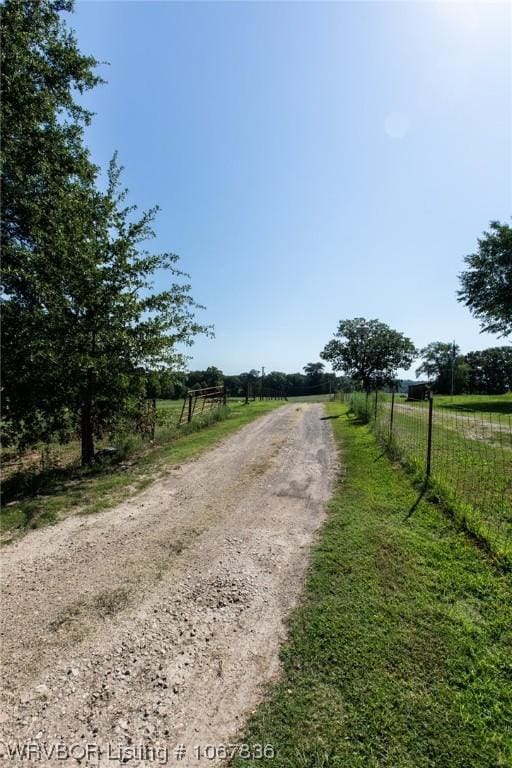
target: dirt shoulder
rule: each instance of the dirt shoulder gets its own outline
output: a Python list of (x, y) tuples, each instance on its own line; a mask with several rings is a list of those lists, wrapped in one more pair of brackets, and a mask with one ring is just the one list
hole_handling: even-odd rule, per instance
[[(33, 532), (3, 553), (1, 634), (3, 671), (1, 726), (3, 742), (93, 744), (104, 750), (101, 761), (94, 754), (81, 765), (115, 765), (106, 752), (108, 745), (128, 747), (167, 747), (171, 765), (176, 744), (184, 744), (188, 750), (180, 765), (198, 765), (193, 746), (233, 741), (248, 712), (260, 701), (264, 685), (279, 671), (278, 648), (285, 635), (285, 619), (300, 592), (313, 534), (322, 521), (337, 465), (329, 421), (322, 421), (321, 405), (286, 406), (249, 425), (200, 458), (170, 470), (138, 496), (99, 516), (69, 518), (56, 527)], [(150, 765), (142, 750), (127, 765)], [(77, 764), (52, 757), (44, 765)]]

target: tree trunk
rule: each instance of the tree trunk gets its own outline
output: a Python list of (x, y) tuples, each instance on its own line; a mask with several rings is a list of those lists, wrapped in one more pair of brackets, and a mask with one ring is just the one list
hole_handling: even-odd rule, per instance
[(88, 370), (87, 375), (87, 382), (81, 406), (81, 462), (82, 466), (90, 465), (94, 459), (94, 439), (93, 416), (94, 375), (93, 370)]

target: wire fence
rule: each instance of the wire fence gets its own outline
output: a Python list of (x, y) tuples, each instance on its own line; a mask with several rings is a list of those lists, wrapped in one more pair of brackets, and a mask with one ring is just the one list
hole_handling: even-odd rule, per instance
[(394, 394), (380, 393), (353, 393), (345, 397), (352, 412), (368, 421), (379, 438), (391, 453), (410, 469), (423, 481), (448, 505), (469, 531), (488, 544), (492, 552), (512, 559), (512, 415), (505, 413), (464, 410), (463, 405), (436, 404), (436, 397), (421, 401), (405, 400)]

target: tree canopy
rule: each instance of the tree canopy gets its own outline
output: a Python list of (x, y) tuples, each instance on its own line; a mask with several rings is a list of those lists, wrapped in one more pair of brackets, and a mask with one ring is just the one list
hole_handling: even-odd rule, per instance
[(512, 230), (510, 226), (496, 221), (491, 221), (489, 230), (478, 241), (478, 250), (464, 258), (468, 269), (459, 275), (461, 288), (458, 292), (458, 300), (466, 304), (474, 315), (480, 320), (483, 331), (495, 333), (501, 336), (508, 336), (512, 331)]
[(467, 368), (467, 389), (469, 393), (482, 394), (503, 394), (512, 390), (512, 348), (508, 346), (500, 346), (467, 353), (464, 357)]
[(429, 344), (419, 352), (422, 361), (416, 372), (417, 376), (426, 376), (433, 386), (435, 391), (442, 394), (450, 394), (452, 387), (452, 370), (453, 372), (453, 393), (458, 394), (466, 391), (468, 376), (468, 365), (464, 356), (460, 354), (460, 347), (453, 343), (436, 341)]
[[(52, 0), (7, 0), (2, 9), (2, 104), (3, 126), (2, 167), (2, 237), (4, 256), (2, 274), (3, 334), (3, 419), (21, 444), (48, 438), (57, 431), (78, 429), (81, 435), (83, 463), (90, 463), (94, 454), (94, 438), (123, 415), (143, 406), (149, 370), (185, 364), (177, 346), (190, 344), (195, 334), (208, 331), (193, 318), (197, 306), (190, 294), (188, 276), (177, 268), (178, 256), (172, 253), (150, 254), (141, 245), (153, 236), (151, 226), (158, 208), (137, 215), (135, 206), (127, 205), (115, 156), (109, 167), (107, 190), (99, 189), (98, 172), (83, 143), (83, 127), (91, 117), (76, 101), (76, 95), (100, 83), (93, 57), (82, 56), (60, 13), (72, 10), (72, 2)], [(152, 276), (161, 269), (166, 288), (155, 293)]]
[(417, 353), (414, 345), (410, 339), (376, 319), (355, 318), (340, 321), (335, 336), (325, 347), (319, 356), (331, 363), (334, 371), (341, 371), (360, 385), (367, 392), (373, 387), (393, 384), (398, 368), (409, 368)]

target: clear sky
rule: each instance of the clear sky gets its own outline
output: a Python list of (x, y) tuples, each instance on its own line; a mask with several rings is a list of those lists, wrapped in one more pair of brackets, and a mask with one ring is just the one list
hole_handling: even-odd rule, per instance
[(475, 250), (477, 238), (492, 219), (509, 220), (511, 213), (511, 7), (510, 3), (415, 2), (263, 3), (255, 2), (91, 2), (82, 0), (70, 18), (82, 51), (110, 63), (99, 70), (108, 83), (86, 96), (86, 104), (97, 113), (86, 136), (95, 161), (104, 166), (117, 148), (133, 201), (145, 208), (157, 203), (163, 208), (156, 222), (157, 239), (150, 247), (180, 253), (183, 268), (191, 273), (194, 299), (207, 307), (200, 320), (215, 324), (215, 340), (199, 339), (192, 348), (191, 369), (215, 365), (230, 374), (262, 366), (292, 372), (315, 360), (342, 318), (376, 317), (410, 336), (419, 347), (435, 340), (456, 340), (463, 352), (506, 342), (479, 331), (479, 324), (455, 298), (464, 255)]

